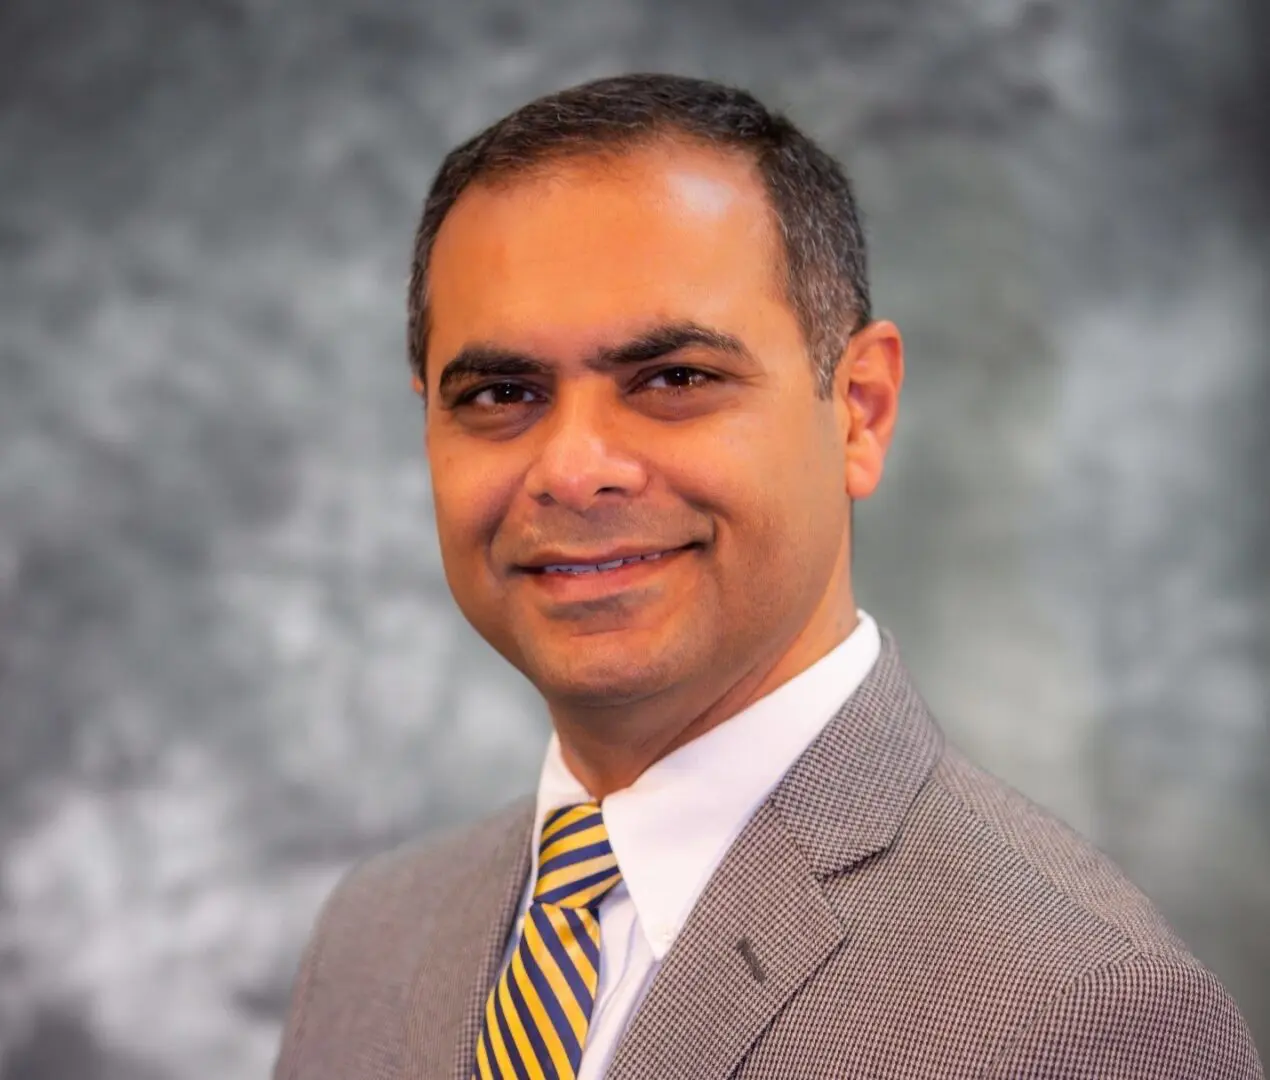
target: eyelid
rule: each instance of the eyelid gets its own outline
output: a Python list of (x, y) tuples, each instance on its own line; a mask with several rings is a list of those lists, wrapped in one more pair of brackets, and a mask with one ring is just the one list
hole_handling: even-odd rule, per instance
[(474, 398), (485, 391), (507, 386), (513, 386), (522, 391), (540, 396), (542, 392), (536, 387), (517, 378), (503, 377), (475, 385), (458, 392), (452, 402), (452, 408), (458, 408), (471, 404)]
[(680, 362), (676, 363), (667, 363), (646, 372), (642, 372), (635, 382), (635, 386), (641, 386), (651, 380), (674, 371), (685, 371), (695, 375), (703, 376), (706, 380), (712, 382), (719, 381), (721, 376), (707, 369), (688, 362)]

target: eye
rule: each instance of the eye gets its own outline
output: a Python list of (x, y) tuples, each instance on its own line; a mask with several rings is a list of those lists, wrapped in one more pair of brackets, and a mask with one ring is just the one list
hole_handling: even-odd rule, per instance
[(680, 365), (661, 369), (649, 376), (638, 385), (640, 389), (649, 388), (659, 390), (682, 391), (705, 385), (718, 380), (718, 376), (689, 366)]
[(471, 406), (482, 409), (493, 409), (531, 403), (540, 399), (536, 391), (519, 383), (502, 382), (475, 388), (461, 395), (455, 403), (456, 407)]

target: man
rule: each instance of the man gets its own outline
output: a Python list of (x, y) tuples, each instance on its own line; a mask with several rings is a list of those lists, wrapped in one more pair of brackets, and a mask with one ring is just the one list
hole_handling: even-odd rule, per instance
[(591, 83), (529, 104), (448, 155), (427, 199), (416, 242), (408, 331), (416, 389), (422, 394), (440, 543), (447, 579), (464, 616), (543, 693), (554, 727), (537, 795), (480, 824), (372, 859), (349, 874), (326, 905), (303, 960), (275, 1074), (277, 1080), (421, 1080), (444, 1077), (1261, 1077), (1257, 1055), (1236, 1006), (1120, 872), (1088, 843), (948, 747), (901, 664), (895, 643), (852, 600), (850, 508), (877, 487), (895, 423), (904, 364), (899, 330), (871, 315), (863, 242), (850, 187), (839, 166), (785, 120), (740, 91), (674, 76), (630, 76)]

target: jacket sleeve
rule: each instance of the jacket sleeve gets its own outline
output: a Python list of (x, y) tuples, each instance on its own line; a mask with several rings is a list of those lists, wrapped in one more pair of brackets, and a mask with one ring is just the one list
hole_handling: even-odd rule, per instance
[(1252, 1037), (1235, 1003), (1212, 974), (1192, 960), (1168, 955), (1142, 955), (1086, 972), (1045, 1005), (1000, 1060), (994, 1075), (999, 1080), (1072, 1080), (1097, 1077), (1101, 1080), (1265, 1080)]

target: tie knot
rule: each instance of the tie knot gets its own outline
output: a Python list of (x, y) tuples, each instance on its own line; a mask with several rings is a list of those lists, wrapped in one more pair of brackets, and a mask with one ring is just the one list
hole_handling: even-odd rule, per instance
[(537, 879), (533, 901), (569, 908), (595, 908), (620, 880), (621, 875), (611, 848), (598, 803), (592, 802), (563, 808), (552, 812), (545, 818), (539, 850)]

